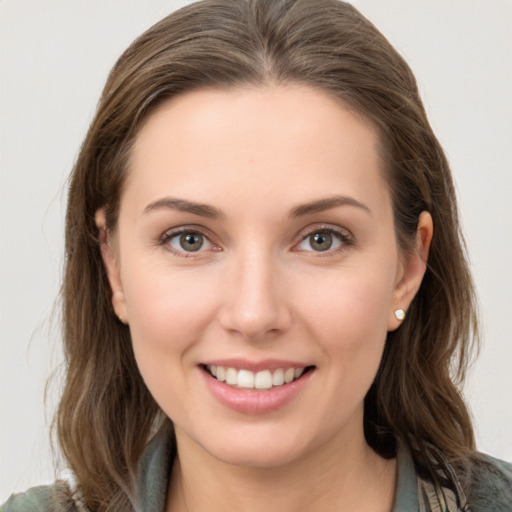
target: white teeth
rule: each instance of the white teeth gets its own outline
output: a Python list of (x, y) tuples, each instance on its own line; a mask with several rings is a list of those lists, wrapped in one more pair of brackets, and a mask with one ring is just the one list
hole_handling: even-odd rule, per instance
[(218, 380), (222, 382), (225, 381), (226, 377), (226, 371), (224, 367), (218, 366), (216, 368), (216, 375), (215, 375), (217, 379)]
[(283, 384), (284, 384), (284, 370), (282, 369), (276, 369), (272, 375), (272, 384), (275, 386), (279, 386)]
[(238, 370), (232, 367), (227, 368), (215, 365), (207, 365), (207, 369), (218, 380), (232, 386), (240, 388), (264, 390), (290, 383), (301, 376), (304, 372), (305, 368), (289, 368), (285, 369), (281, 368), (274, 370), (263, 370), (256, 373), (245, 369)]
[(253, 372), (246, 370), (239, 370), (238, 373), (237, 385), (242, 388), (254, 388), (255, 380), (255, 375)]
[(256, 372), (255, 382), (255, 386), (253, 386), (257, 389), (270, 389), (272, 386), (272, 375), (270, 371), (269, 370), (265, 370), (257, 373)]
[(284, 374), (284, 379), (285, 383), (289, 383), (293, 381), (294, 379), (295, 370), (292, 368), (290, 368), (286, 370)]
[(226, 383), (230, 385), (237, 385), (238, 383), (238, 371), (234, 368), (228, 368), (226, 371)]

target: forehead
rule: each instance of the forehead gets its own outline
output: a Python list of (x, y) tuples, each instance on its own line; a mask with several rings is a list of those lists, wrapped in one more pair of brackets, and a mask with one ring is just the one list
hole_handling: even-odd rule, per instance
[(388, 191), (382, 176), (378, 131), (371, 122), (323, 92), (309, 87), (288, 85), (222, 90), (203, 89), (178, 96), (161, 105), (146, 121), (140, 130), (131, 154), (126, 192), (149, 201), (162, 194), (193, 196), (194, 200), (209, 202), (246, 193), (265, 201), (278, 200), (283, 203), (297, 203), (317, 195), (325, 196), (334, 185), (340, 188), (336, 192), (363, 197)]

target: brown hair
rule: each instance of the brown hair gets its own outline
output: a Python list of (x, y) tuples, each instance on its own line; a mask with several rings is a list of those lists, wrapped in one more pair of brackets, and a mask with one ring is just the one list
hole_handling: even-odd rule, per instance
[(381, 367), (365, 401), (365, 434), (370, 445), (385, 457), (393, 454), (395, 438), (408, 443), (417, 464), (435, 478), (435, 469), (445, 464), (441, 452), (451, 463), (465, 460), (475, 448), (469, 414), (456, 385), (462, 382), (476, 331), (475, 298), (458, 222), (454, 190), (447, 160), (428, 122), (412, 71), (389, 43), (352, 5), (336, 0), (207, 0), (187, 6), (157, 23), (128, 48), (112, 70), (71, 176), (66, 223), (66, 264), (63, 291), (65, 352), (67, 377), (55, 424), (63, 452), (77, 478), (84, 500), (94, 510), (129, 510), (134, 471), (143, 450), (156, 425), (168, 424), (141, 379), (132, 351), (129, 329), (117, 320), (111, 308), (111, 293), (101, 259), (94, 213), (105, 206), (109, 231), (114, 231), (131, 147), (143, 120), (166, 99), (197, 88), (289, 83), (304, 84), (324, 91), (371, 119), (380, 131), (387, 177), (392, 196), (397, 237), (403, 250), (412, 250), (420, 212), (430, 211), (435, 228), (426, 275), (401, 327), (388, 335)]

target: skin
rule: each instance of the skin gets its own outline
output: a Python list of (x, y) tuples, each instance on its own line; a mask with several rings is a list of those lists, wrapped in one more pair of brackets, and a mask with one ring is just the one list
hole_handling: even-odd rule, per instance
[[(396, 461), (385, 461), (366, 444), (363, 433), (363, 399), (377, 372), (388, 331), (400, 327), (394, 311), (399, 308), (406, 310), (422, 282), (432, 231), (432, 219), (424, 211), (418, 223), (417, 251), (404, 255), (397, 248), (390, 197), (378, 152), (378, 133), (372, 124), (322, 92), (307, 87), (287, 86), (194, 91), (169, 101), (152, 114), (141, 129), (131, 156), (128, 179), (121, 200), (118, 228), (101, 247), (113, 294), (113, 304), (117, 315), (129, 324), (137, 363), (151, 393), (175, 425), (179, 453), (171, 478), (167, 510), (259, 510), (388, 511), (392, 508), (396, 479)], [(205, 384), (204, 360), (235, 358), (256, 362), (270, 358), (291, 361), (314, 367), (300, 393), (278, 410), (262, 414), (244, 414), (220, 404)], [(168, 197), (207, 205), (219, 212), (216, 219), (168, 206)], [(204, 235), (204, 244), (199, 251), (186, 252), (172, 230), (184, 228)], [(312, 243), (312, 234), (334, 230), (332, 247), (320, 252)], [(335, 196), (346, 198), (342, 203), (297, 213), (297, 207)], [(104, 210), (95, 215), (100, 232), (106, 233)]]

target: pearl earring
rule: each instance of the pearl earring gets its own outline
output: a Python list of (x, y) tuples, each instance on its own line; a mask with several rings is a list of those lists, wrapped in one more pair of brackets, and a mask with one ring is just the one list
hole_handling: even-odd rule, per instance
[(397, 320), (402, 321), (403, 321), (405, 317), (405, 313), (403, 309), (396, 309), (394, 313)]

